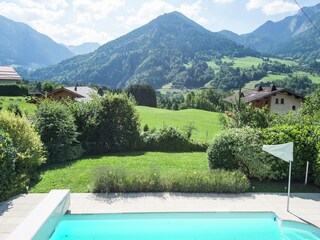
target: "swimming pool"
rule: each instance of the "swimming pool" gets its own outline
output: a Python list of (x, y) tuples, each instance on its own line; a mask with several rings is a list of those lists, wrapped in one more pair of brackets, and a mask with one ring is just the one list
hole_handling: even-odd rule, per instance
[(320, 239), (320, 229), (300, 223), (285, 221), (282, 222), (274, 213), (130, 213), (126, 214), (108, 214), (78, 215), (66, 214), (61, 220), (50, 239), (51, 240), (65, 239), (72, 240), (93, 239), (98, 240), (102, 239), (123, 240), (149, 240), (207, 240), (211, 239), (228, 240), (235, 239), (258, 240), (273, 240)]

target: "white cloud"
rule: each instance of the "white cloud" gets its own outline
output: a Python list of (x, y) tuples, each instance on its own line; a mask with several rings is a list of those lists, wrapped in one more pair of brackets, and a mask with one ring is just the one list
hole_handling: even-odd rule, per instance
[(73, 5), (73, 9), (76, 15), (77, 21), (77, 23), (82, 23), (91, 22), (95, 20), (99, 20), (104, 18), (111, 12), (115, 10), (124, 6), (124, 0), (104, 0), (94, 1), (94, 2), (90, 0), (74, 0), (72, 4)]
[(198, 0), (198, 1), (191, 4), (183, 4), (178, 8), (176, 10), (182, 13), (188, 17), (191, 18), (197, 17), (200, 12), (202, 8), (201, 7), (201, 0)]
[[(125, 28), (130, 28), (133, 26), (142, 25), (150, 21), (160, 15), (166, 13), (174, 11), (178, 11), (190, 18), (197, 18), (202, 9), (201, 6), (201, 0), (195, 2), (190, 4), (182, 4), (176, 8), (174, 5), (170, 4), (163, 0), (153, 0), (152, 2), (148, 2), (144, 3), (138, 11), (132, 15), (128, 17), (120, 16), (117, 17), (117, 20), (121, 22)], [(197, 20), (201, 22), (206, 22), (206, 19), (200, 18)]]
[(20, 0), (15, 3), (7, 2), (0, 2), (0, 14), (7, 17), (12, 18), (17, 21), (21, 21), (29, 23), (31, 21), (39, 20), (48, 21), (52, 22), (58, 19), (65, 14), (65, 10), (68, 6), (68, 3), (64, 0), (58, 0), (56, 1), (52, 0), (46, 1), (43, 3), (39, 3), (38, 1), (28, 0)]
[[(74, 16), (71, 11), (67, 12), (70, 7), (69, 3), (65, 0), (48, 0), (44, 1), (30, 0), (19, 0), (15, 2), (0, 2), (0, 14), (16, 21), (20, 21), (26, 23), (36, 30), (54, 39), (56, 42), (68, 44), (79, 44), (90, 41), (105, 43), (115, 38), (105, 32), (96, 30), (91, 25), (91, 23), (98, 19), (104, 18), (110, 12), (124, 5), (124, 0), (113, 1), (111, 0), (103, 0), (94, 2), (94, 3), (87, 0), (75, 0), (72, 4)], [(72, 23), (74, 19), (76, 19), (76, 23)], [(64, 18), (64, 22), (60, 20)]]
[(114, 37), (105, 32), (98, 32), (93, 28), (84, 26), (80, 26), (75, 24), (67, 24), (62, 27), (60, 25), (42, 22), (38, 22), (37, 24), (39, 31), (53, 38), (56, 42), (71, 45), (77, 45), (86, 42), (98, 42), (103, 44), (115, 38)]
[(269, 15), (274, 15), (286, 13), (291, 13), (295, 12), (300, 9), (299, 8), (296, 4), (283, 0), (270, 1), (268, 0), (250, 0), (247, 4), (246, 6), (248, 10), (257, 9), (261, 9), (264, 14)]
[(222, 4), (226, 4), (229, 3), (234, 2), (234, 0), (214, 0), (214, 3)]
[(208, 19), (204, 18), (200, 18), (196, 20), (197, 23), (201, 25), (204, 25), (208, 23)]

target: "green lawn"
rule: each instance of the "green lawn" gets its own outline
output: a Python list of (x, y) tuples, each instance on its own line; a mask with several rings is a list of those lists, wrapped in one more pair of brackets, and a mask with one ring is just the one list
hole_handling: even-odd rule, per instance
[[(85, 192), (92, 191), (92, 187), (94, 172), (95, 169), (101, 167), (121, 167), (125, 169), (134, 171), (137, 170), (147, 170), (151, 168), (155, 168), (160, 171), (162, 175), (170, 174), (174, 174), (174, 172), (191, 171), (195, 173), (198, 171), (204, 171), (208, 170), (207, 154), (203, 152), (177, 153), (149, 152), (132, 152), (130, 153), (124, 153), (105, 156), (86, 158), (66, 163), (54, 164), (42, 169), (39, 181), (31, 184), (30, 191), (32, 193), (37, 193), (48, 192), (52, 189), (69, 189), (73, 192)], [(250, 189), (251, 192), (285, 192), (286, 181), (274, 182), (251, 180), (251, 186), (256, 187)], [(292, 192), (320, 192), (319, 188), (309, 184), (305, 185), (300, 183), (292, 183)], [(90, 186), (88, 191), (88, 185)]]
[[(1, 105), (3, 109), (7, 109), (7, 107), (11, 104), (17, 104), (22, 111), (23, 112), (28, 112), (28, 113), (32, 112), (36, 110), (36, 106), (35, 104), (31, 104), (26, 102), (25, 97), (14, 97), (0, 96), (0, 105)], [(1, 104), (2, 102), (2, 106)]]
[(155, 108), (137, 106), (141, 121), (142, 128), (146, 123), (151, 128), (160, 128), (164, 125), (173, 126), (178, 128), (178, 130), (183, 131), (183, 127), (187, 125), (188, 123), (193, 122), (196, 128), (191, 138), (197, 141), (206, 142), (206, 139), (209, 143), (213, 139), (216, 134), (221, 130), (221, 126), (219, 120), (219, 113), (206, 111), (202, 110), (193, 109), (189, 109), (177, 111)]
[(141, 170), (153, 168), (157, 168), (162, 172), (171, 172), (184, 170), (197, 171), (209, 169), (208, 168), (207, 156), (205, 152), (187, 153), (173, 153), (151, 152), (135, 152), (131, 153), (124, 153), (107, 156), (87, 158), (68, 163), (56, 164), (48, 166), (47, 168), (42, 170), (40, 181), (30, 188), (30, 192), (34, 193), (39, 192), (48, 192), (52, 189), (69, 189), (73, 192), (88, 192), (87, 186), (92, 184), (94, 171), (97, 167), (123, 167), (132, 170)]

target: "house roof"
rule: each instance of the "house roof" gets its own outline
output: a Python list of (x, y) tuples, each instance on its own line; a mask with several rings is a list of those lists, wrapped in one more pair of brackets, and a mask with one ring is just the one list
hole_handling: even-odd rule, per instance
[(97, 94), (97, 91), (89, 87), (82, 87), (76, 86), (78, 87), (73, 86), (75, 87), (63, 87), (56, 90), (48, 94), (47, 97), (53, 96), (54, 95), (62, 91), (66, 91), (78, 101), (82, 102), (83, 101), (89, 101), (92, 99), (91, 96), (93, 94)]
[[(273, 95), (280, 92), (280, 93), (285, 92), (289, 93), (297, 97), (304, 99), (304, 97), (300, 95), (288, 90), (284, 88), (277, 88), (277, 87), (273, 85), (274, 86), (266, 87), (259, 86), (257, 87), (252, 89), (248, 89), (242, 92), (241, 93), (241, 100), (245, 102), (245, 103), (249, 103), (254, 102)], [(239, 99), (239, 93), (237, 93), (233, 95), (224, 99), (224, 101), (231, 103), (236, 103)]]
[(11, 67), (0, 66), (0, 80), (8, 80), (17, 81), (21, 81), (22, 79), (16, 71)]
[(68, 87), (64, 88), (74, 93), (78, 94), (82, 96), (82, 97), (76, 100), (80, 101), (88, 101), (92, 100), (92, 97), (90, 97), (94, 94), (97, 94), (97, 92), (96, 90), (89, 87), (83, 86), (79, 86), (75, 87)]

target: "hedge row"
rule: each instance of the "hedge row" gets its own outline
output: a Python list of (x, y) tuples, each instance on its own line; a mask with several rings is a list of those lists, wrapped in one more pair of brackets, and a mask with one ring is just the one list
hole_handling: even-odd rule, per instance
[(292, 179), (298, 181), (303, 181), (305, 177), (306, 162), (309, 161), (310, 165), (309, 172), (310, 178), (315, 184), (320, 185), (320, 128), (316, 126), (301, 125), (283, 126), (270, 128), (262, 130), (247, 128), (226, 130), (217, 136), (207, 150), (210, 169), (214, 169), (221, 168), (229, 170), (239, 169), (246, 173), (247, 176), (262, 179), (283, 179), (288, 177), (288, 163), (262, 151), (262, 145), (267, 144), (271, 145), (276, 144), (280, 144), (290, 142), (294, 142), (294, 160), (292, 164)]
[(0, 96), (21, 96), (28, 95), (28, 90), (26, 86), (20, 85), (0, 85)]

